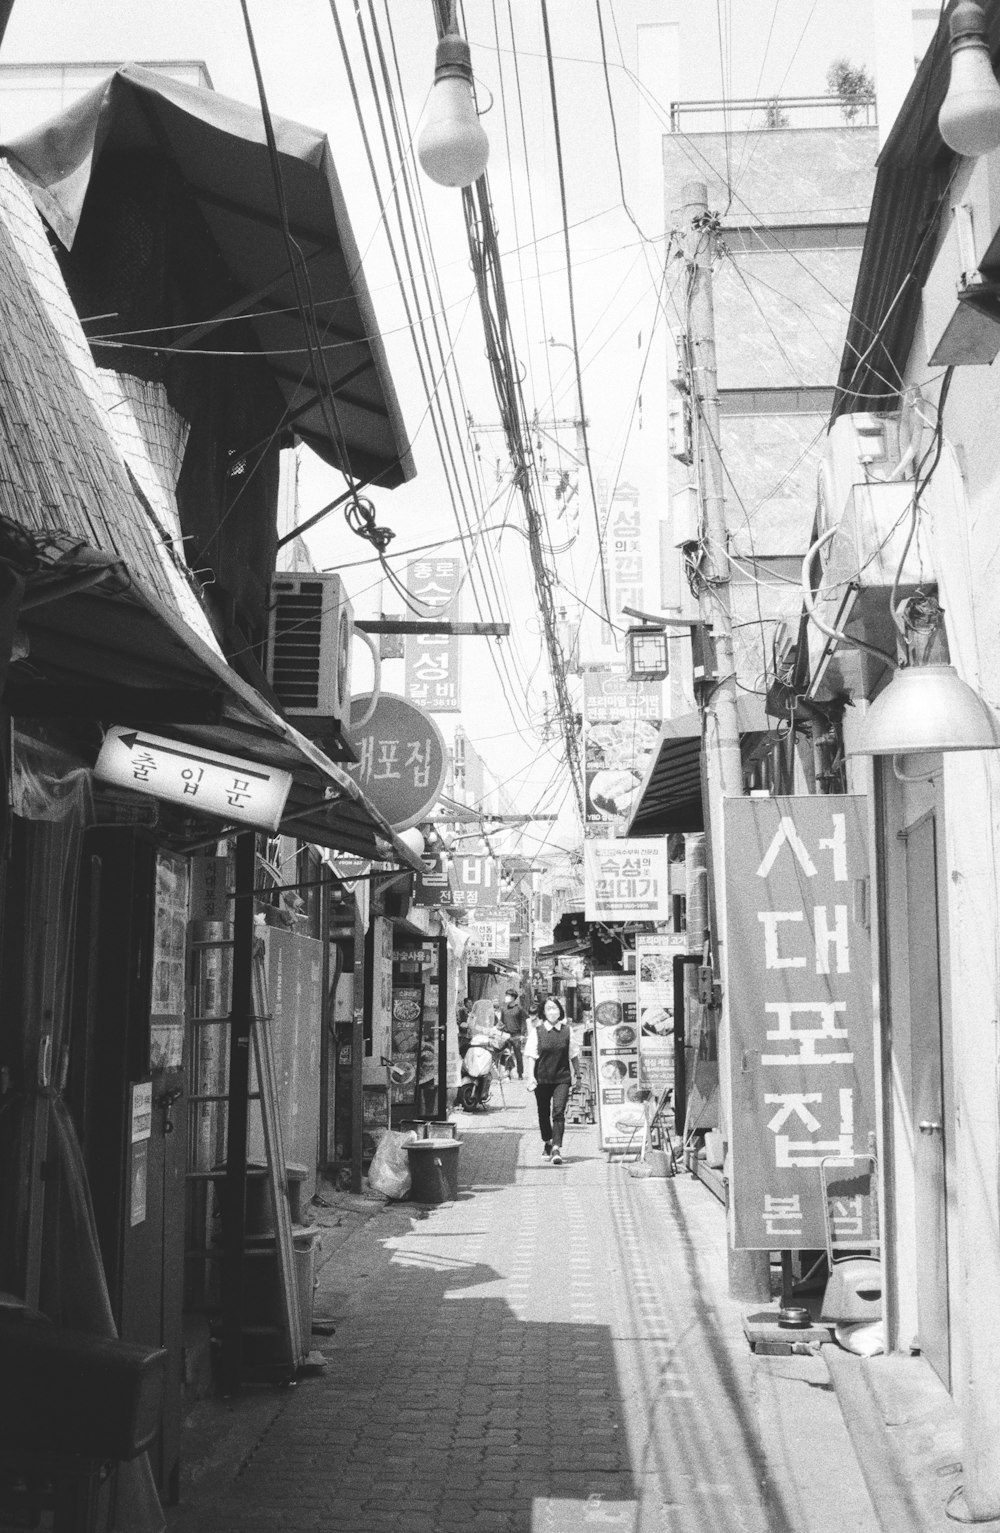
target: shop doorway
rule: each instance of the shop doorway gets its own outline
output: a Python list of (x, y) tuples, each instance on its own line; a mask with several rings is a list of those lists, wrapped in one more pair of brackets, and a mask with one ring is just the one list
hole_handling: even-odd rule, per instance
[(946, 1139), (947, 1123), (944, 1085), (937, 882), (936, 816), (932, 810), (901, 833), (905, 843), (906, 864), (911, 1048), (912, 1109), (914, 1137), (915, 1226), (917, 1249), (917, 1288), (918, 1332), (921, 1351), (947, 1388), (950, 1384)]

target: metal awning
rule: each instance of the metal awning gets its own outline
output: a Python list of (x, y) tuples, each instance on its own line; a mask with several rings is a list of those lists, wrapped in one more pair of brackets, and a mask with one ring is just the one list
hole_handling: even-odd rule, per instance
[[(39, 210), (65, 247), (70, 250), (88, 201), (88, 190), (102, 163), (114, 154), (159, 153), (178, 171), (186, 194), (196, 203), (228, 273), (235, 300), (220, 314), (212, 304), (193, 311), (191, 328), (170, 334), (170, 346), (226, 349), (230, 318), (241, 315), (251, 324), (281, 396), (283, 411), (274, 428), (301, 438), (326, 461), (362, 480), (392, 488), (415, 474), (406, 433), (328, 140), (321, 132), (277, 117), (273, 121), (291, 234), (308, 268), (309, 298), (321, 338), (339, 426), (332, 436), (321, 401), (327, 383), (309, 355), (279, 216), (261, 111), (216, 93), (187, 85), (134, 64), (120, 69), (59, 116), (0, 147), (29, 186)], [(206, 276), (195, 262), (183, 275), (185, 291), (196, 298)], [(347, 457), (337, 439), (342, 431)]]
[(14, 715), (51, 716), (152, 727), (179, 740), (287, 770), (294, 780), (281, 829), (297, 838), (371, 860), (392, 860), (419, 871), (421, 861), (402, 843), (351, 776), (289, 724), (205, 642), (113, 557), (88, 550), (89, 557), (62, 566), (62, 579), (53, 582), (51, 568), (40, 579), (28, 576), (16, 629), (28, 639), (28, 655), (9, 666), (2, 705)]
[[(702, 714), (693, 712), (663, 722), (626, 834), (640, 837), (704, 829), (701, 768), (702, 738)], [(768, 722), (764, 709), (764, 697), (746, 693), (737, 699), (737, 712), (741, 741), (750, 735), (765, 734), (774, 726)]]

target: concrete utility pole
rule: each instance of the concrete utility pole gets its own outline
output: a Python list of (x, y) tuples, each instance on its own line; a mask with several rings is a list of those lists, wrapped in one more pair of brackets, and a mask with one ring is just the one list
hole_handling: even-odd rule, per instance
[[(737, 708), (737, 687), (731, 616), (725, 495), (721, 454), (712, 276), (717, 237), (717, 218), (708, 212), (706, 183), (692, 180), (683, 187), (683, 222), (688, 273), (687, 339), (692, 399), (692, 425), (701, 509), (700, 615), (714, 635), (718, 682), (705, 705), (703, 715), (703, 745), (708, 789), (705, 802), (711, 875), (717, 915), (717, 942), (726, 943), (726, 921), (722, 830), (724, 798), (744, 793)], [(732, 1247), (732, 1223), (730, 1219), (729, 1292), (734, 1299), (766, 1303), (770, 1298), (769, 1253), (737, 1250)], [(724, 986), (719, 1021), (720, 1098), (725, 1105), (725, 1130), (732, 1121), (729, 1063), (729, 996)]]

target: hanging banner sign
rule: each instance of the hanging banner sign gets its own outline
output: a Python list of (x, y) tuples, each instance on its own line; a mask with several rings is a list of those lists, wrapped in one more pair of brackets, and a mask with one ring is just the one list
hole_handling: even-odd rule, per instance
[(637, 934), (636, 939), (636, 973), (640, 1044), (640, 1080), (649, 1089), (652, 1102), (658, 1102), (665, 1090), (673, 1087), (675, 1070), (674, 1032), (673, 961), (675, 954), (687, 952), (687, 934), (670, 932), (659, 934)]
[(468, 929), (472, 935), (472, 940), (478, 950), (486, 955), (486, 960), (497, 957), (506, 958), (510, 957), (510, 940), (511, 936), (510, 923), (505, 921), (477, 921), (469, 921)]
[(585, 916), (587, 921), (621, 922), (626, 921), (666, 921), (670, 916), (671, 904), (667, 839), (663, 837), (647, 839), (588, 840), (584, 842)]
[[(414, 826), (434, 808), (444, 783), (446, 771), (446, 747), (439, 727), (425, 711), (397, 695), (382, 693), (370, 720), (362, 726), (351, 725), (345, 737), (358, 760), (347, 767), (369, 799), (396, 832)], [(352, 699), (351, 718), (364, 718), (371, 704), (371, 693)]]
[[(445, 634), (406, 635), (404, 692), (407, 700), (432, 713), (461, 711), (460, 680), (460, 659), (461, 641), (457, 636)], [(435, 558), (410, 562), (407, 567), (406, 586), (409, 593), (425, 611), (425, 615), (436, 620), (447, 618), (457, 620), (460, 614), (460, 591), (464, 561), (454, 558)]]
[(232, 822), (245, 823), (274, 831), (278, 829), (293, 780), (290, 773), (255, 762), (250, 762), (144, 731), (115, 726), (108, 729), (95, 766), (95, 775), (103, 781), (130, 788)]
[(661, 682), (628, 682), (622, 665), (586, 671), (583, 678), (584, 760), (586, 795), (586, 821), (589, 828), (630, 816), (658, 738), (663, 715), (663, 687)]
[[(617, 618), (627, 604), (641, 609), (645, 606), (641, 536), (641, 522), (638, 492), (629, 486), (622, 486), (613, 493), (607, 519), (606, 552), (610, 612)], [(614, 637), (606, 620), (602, 624), (602, 643), (608, 645), (614, 643)]]
[(732, 1117), (729, 1160), (737, 1249), (821, 1249), (825, 1245), (821, 1177), (825, 1162), (834, 1239), (866, 1245), (873, 1235), (867, 1168), (850, 1157), (866, 1154), (875, 1122), (870, 935), (866, 924), (868, 871), (865, 798), (860, 796), (819, 795), (798, 797), (728, 798), (723, 802), (728, 938), (726, 945), (732, 1069)]
[(640, 1082), (638, 1031), (635, 976), (617, 973), (596, 973), (592, 976), (594, 1056), (601, 1149), (613, 1151), (638, 1150), (644, 1121), (644, 1100), (648, 1093)]

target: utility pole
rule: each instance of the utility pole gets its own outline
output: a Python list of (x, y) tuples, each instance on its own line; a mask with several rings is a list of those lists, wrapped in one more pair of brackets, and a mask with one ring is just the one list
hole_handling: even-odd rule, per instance
[[(724, 798), (744, 793), (737, 707), (737, 684), (732, 629), (725, 494), (721, 454), (712, 275), (719, 221), (708, 211), (706, 183), (692, 180), (683, 187), (683, 222), (689, 281), (687, 338), (692, 400), (692, 424), (701, 508), (701, 531), (699, 605), (701, 619), (714, 634), (717, 682), (703, 709), (703, 749), (707, 787), (705, 806), (707, 841), (716, 914), (713, 948), (726, 941), (726, 918), (722, 847)], [(728, 1248), (730, 1297), (743, 1301), (768, 1302), (770, 1298), (769, 1253), (733, 1249), (731, 1216)], [(729, 1046), (729, 995), (723, 986), (719, 1016), (719, 1056), (720, 1098), (725, 1108), (724, 1131), (732, 1124)], [(713, 952), (717, 974), (721, 973), (718, 951)]]

